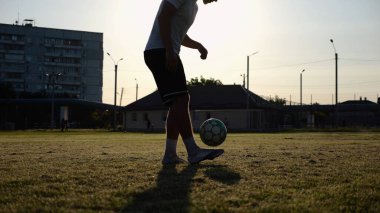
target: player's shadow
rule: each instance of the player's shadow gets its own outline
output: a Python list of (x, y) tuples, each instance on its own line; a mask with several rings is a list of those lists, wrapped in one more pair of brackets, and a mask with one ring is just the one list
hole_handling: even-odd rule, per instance
[(178, 173), (176, 168), (173, 164), (168, 166), (163, 166), (158, 175), (155, 188), (148, 189), (148, 190), (134, 195), (130, 204), (121, 210), (121, 212), (189, 212), (189, 207), (190, 203), (189, 198), (191, 189), (191, 185), (192, 179), (195, 175), (200, 165), (190, 165)]
[(190, 212), (190, 194), (192, 190), (192, 183), (195, 181), (203, 181), (201, 180), (193, 180), (199, 168), (203, 168), (206, 167), (204, 174), (209, 178), (229, 185), (234, 184), (240, 181), (240, 175), (224, 166), (202, 165), (190, 165), (181, 171), (177, 171), (176, 167), (174, 165), (170, 166), (164, 166), (159, 172), (156, 183), (157, 183), (156, 187), (147, 190), (143, 192), (134, 194), (131, 199), (128, 205), (123, 208), (120, 212)]
[(208, 167), (204, 173), (207, 177), (215, 181), (217, 181), (227, 185), (232, 185), (236, 184), (240, 181), (241, 177), (240, 174), (234, 171), (226, 166), (214, 165), (216, 166), (208, 166)]

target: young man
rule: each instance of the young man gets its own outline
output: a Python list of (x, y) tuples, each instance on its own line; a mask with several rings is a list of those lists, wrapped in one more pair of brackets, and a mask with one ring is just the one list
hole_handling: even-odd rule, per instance
[[(189, 110), (189, 102), (190, 98), (188, 93), (183, 65), (179, 56), (181, 45), (190, 48), (199, 50), (201, 59), (205, 60), (209, 51), (200, 43), (191, 39), (187, 34), (188, 30), (193, 23), (198, 10), (197, 0), (162, 0), (161, 4), (156, 17), (154, 23), (144, 54), (145, 63), (152, 72), (160, 94), (164, 104), (169, 107), (166, 123), (166, 144), (164, 157), (162, 161), (163, 164), (174, 164), (186, 162), (178, 157), (176, 153), (177, 141), (180, 134), (182, 138), (188, 154), (188, 159), (189, 163), (198, 163), (204, 160), (211, 160), (223, 154), (224, 150), (220, 149), (201, 149), (196, 143), (193, 136), (193, 130)], [(204, 5), (218, 0), (203, 0)]]

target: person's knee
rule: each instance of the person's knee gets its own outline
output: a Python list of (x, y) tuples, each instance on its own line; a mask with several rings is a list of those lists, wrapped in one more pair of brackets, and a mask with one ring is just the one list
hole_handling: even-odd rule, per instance
[(174, 99), (172, 106), (176, 108), (188, 107), (190, 99), (190, 98), (189, 94), (185, 94), (187, 95), (182, 95), (175, 97), (175, 101)]
[(190, 95), (188, 94), (179, 96), (178, 97), (179, 102), (180, 102), (187, 105), (189, 103), (190, 99)]

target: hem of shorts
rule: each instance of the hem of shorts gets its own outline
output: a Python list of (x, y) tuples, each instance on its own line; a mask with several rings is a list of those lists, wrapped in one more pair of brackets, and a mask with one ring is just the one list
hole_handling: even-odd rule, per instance
[(170, 96), (182, 94), (187, 94), (188, 92), (188, 90), (184, 90), (184, 91), (169, 93), (170, 94), (165, 94), (163, 97), (165, 98)]
[(166, 105), (172, 102), (172, 100), (165, 100), (167, 101), (163, 101), (163, 105)]

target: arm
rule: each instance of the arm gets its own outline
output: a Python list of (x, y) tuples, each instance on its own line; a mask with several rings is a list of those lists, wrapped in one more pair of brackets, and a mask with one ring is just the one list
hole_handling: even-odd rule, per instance
[(203, 60), (207, 58), (208, 52), (206, 48), (200, 43), (191, 39), (188, 35), (186, 35), (182, 43), (182, 45), (189, 48), (196, 49), (200, 52), (201, 56), (200, 56)]
[(166, 50), (166, 60), (167, 68), (172, 71), (176, 70), (177, 65), (178, 61), (177, 56), (174, 52), (172, 43), (171, 38), (171, 20), (172, 18), (175, 14), (177, 10), (172, 4), (166, 1), (165, 1), (162, 9), (158, 17), (159, 24), (160, 28), (160, 35)]

